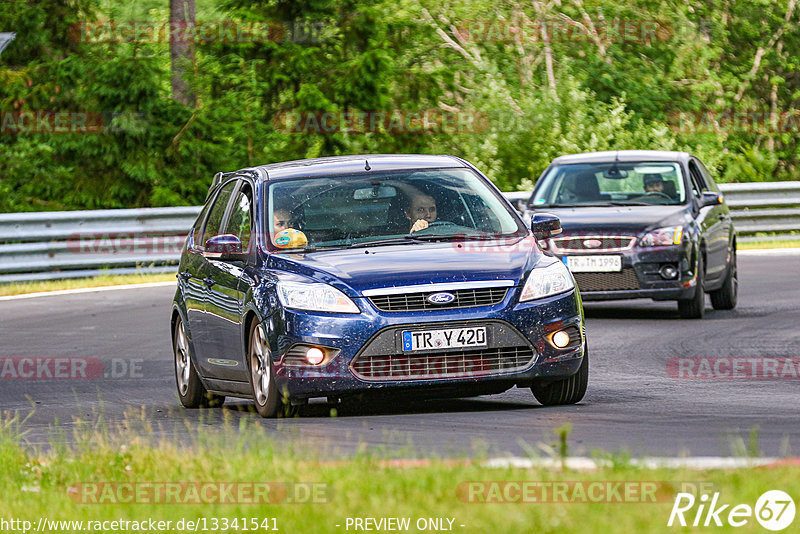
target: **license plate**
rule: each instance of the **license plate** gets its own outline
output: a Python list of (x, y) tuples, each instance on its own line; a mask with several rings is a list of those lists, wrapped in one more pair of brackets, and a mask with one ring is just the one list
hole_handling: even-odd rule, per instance
[(436, 330), (402, 331), (403, 351), (407, 352), (412, 351), (444, 349), (468, 347), (487, 347), (486, 327), (464, 327), (459, 328)]
[(585, 256), (566, 256), (564, 259), (566, 264), (570, 271), (575, 272), (618, 272), (622, 270), (622, 260), (621, 256), (615, 255), (587, 255)]

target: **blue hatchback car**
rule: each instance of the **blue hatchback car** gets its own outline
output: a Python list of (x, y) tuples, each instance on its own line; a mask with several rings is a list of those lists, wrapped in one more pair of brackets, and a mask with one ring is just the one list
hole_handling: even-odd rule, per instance
[(528, 228), (494, 185), (472, 165), (457, 157), (412, 155), (368, 155), (312, 159), (267, 165), (216, 175), (203, 208), (185, 241), (171, 317), (177, 389), (184, 407), (219, 406), (226, 396), (254, 399), (257, 412), (264, 417), (289, 414), (312, 398), (367, 400), (382, 395), (409, 395), (415, 398), (462, 397), (500, 393), (514, 386), (529, 388), (542, 405), (573, 404), (584, 398), (588, 377), (588, 359), (581, 299), (570, 272), (560, 260), (541, 251), (537, 242), (561, 232), (558, 218), (539, 213)]

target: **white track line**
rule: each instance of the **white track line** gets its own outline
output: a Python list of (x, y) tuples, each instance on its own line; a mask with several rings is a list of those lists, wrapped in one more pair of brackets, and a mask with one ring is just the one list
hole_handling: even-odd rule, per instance
[(131, 289), (154, 287), (176, 286), (177, 281), (169, 281), (165, 282), (157, 282), (108, 286), (80, 288), (45, 292), (39, 292), (17, 295), (4, 296), (0, 297), (0, 301), (27, 299), (41, 297), (67, 295), (96, 292)]
[(758, 256), (769, 255), (800, 255), (800, 248), (776, 248), (772, 249), (740, 249), (736, 251), (738, 255)]
[[(781, 460), (776, 458), (708, 457), (646, 457), (639, 459), (631, 459), (629, 464), (649, 469), (665, 468), (670, 469), (695, 469), (699, 470), (712, 469), (734, 469), (749, 468), (773, 464)], [(483, 463), (484, 467), (494, 468), (519, 468), (523, 469), (540, 468), (550, 469), (562, 467), (562, 460), (555, 458), (547, 458), (535, 459), (519, 457), (492, 458)], [(575, 470), (593, 470), (613, 466), (612, 462), (607, 460), (598, 460), (586, 457), (568, 457), (563, 462), (564, 467)]]

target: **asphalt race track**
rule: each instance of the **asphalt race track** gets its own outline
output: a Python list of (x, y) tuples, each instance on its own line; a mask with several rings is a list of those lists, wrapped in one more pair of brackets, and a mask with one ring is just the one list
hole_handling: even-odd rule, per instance
[[(338, 407), (338, 417), (330, 417), (330, 406), (319, 402), (302, 408), (300, 419), (263, 420), (249, 410), (247, 401), (233, 399), (217, 410), (185, 410), (180, 407), (175, 390), (168, 318), (173, 287), (157, 287), (0, 301), (0, 359), (27, 357), (80, 357), (89, 360), (90, 380), (10, 378), (8, 370), (0, 381), (0, 410), (29, 417), (24, 426), (28, 445), (47, 445), (56, 435), (71, 439), (76, 418), (96, 423), (101, 417), (108, 428), (144, 413), (158, 433), (179, 438), (187, 430), (186, 420), (209, 429), (219, 427), (224, 416), (236, 428), (240, 419), (249, 420), (277, 438), (350, 453), (365, 445), (410, 455), (519, 454), (553, 440), (553, 429), (571, 422), (570, 452), (585, 455), (597, 449), (629, 452), (635, 455), (733, 455), (748, 441), (751, 430), (757, 426), (759, 452), (770, 457), (800, 452), (800, 381), (797, 376), (774, 379), (681, 379), (668, 376), (668, 359), (699, 357), (772, 358), (800, 357), (800, 255), (740, 255), (740, 306), (731, 312), (715, 312), (708, 301), (705, 320), (679, 320), (675, 304), (638, 301), (586, 304), (587, 332), (592, 360), (588, 395), (578, 406), (541, 408), (528, 390), (514, 389), (498, 396), (453, 400)], [(102, 368), (94, 369), (95, 358), (103, 361)]]

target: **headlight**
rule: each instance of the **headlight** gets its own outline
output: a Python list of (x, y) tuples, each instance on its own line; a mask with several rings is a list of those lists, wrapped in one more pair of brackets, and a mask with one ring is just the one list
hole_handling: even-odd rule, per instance
[(347, 313), (360, 313), (360, 310), (353, 301), (337, 289), (329, 285), (321, 283), (306, 283), (278, 282), (277, 289), (279, 298), (284, 307), (312, 311)]
[(545, 297), (565, 292), (574, 288), (573, 278), (565, 265), (559, 261), (542, 268), (534, 268), (528, 277), (520, 298), (522, 302)]
[(650, 231), (641, 238), (639, 242), (640, 246), (645, 247), (664, 246), (677, 245), (682, 243), (683, 226), (676, 226), (674, 227), (665, 227)]

